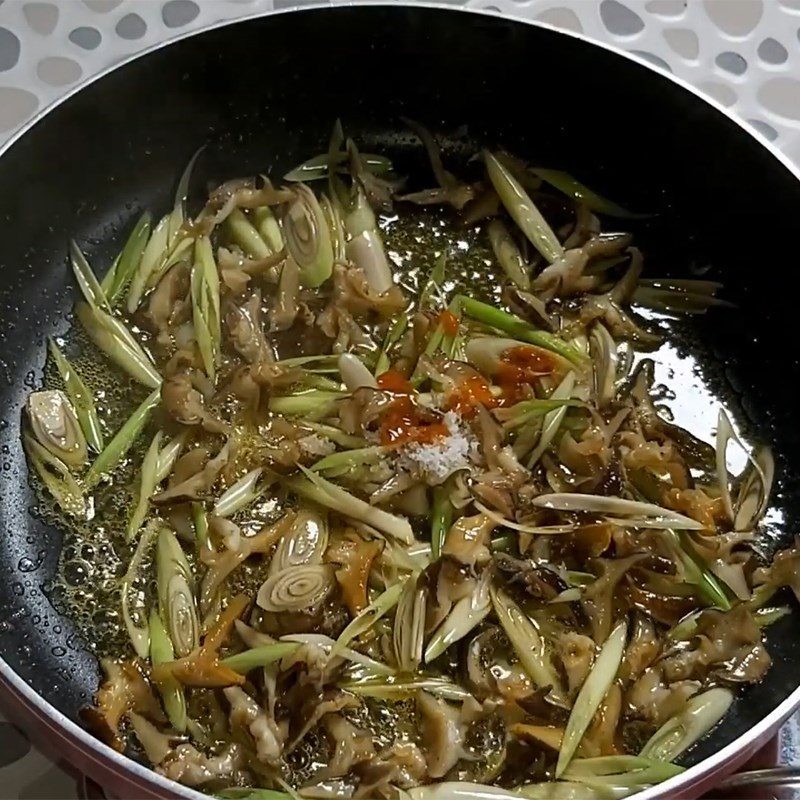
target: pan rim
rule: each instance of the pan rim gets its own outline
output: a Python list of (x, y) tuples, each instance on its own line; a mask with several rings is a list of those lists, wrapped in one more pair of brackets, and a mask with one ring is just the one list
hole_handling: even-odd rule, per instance
[[(501, 19), (539, 28), (586, 43), (639, 65), (679, 86), (702, 103), (713, 108), (768, 151), (796, 180), (800, 181), (800, 167), (763, 135), (713, 98), (705, 95), (684, 79), (641, 57), (612, 44), (591, 39), (582, 33), (561, 29), (543, 21), (527, 19), (516, 13), (502, 14), (486, 9), (463, 8), (435, 0), (361, 0), (358, 7), (417, 8)], [(208, 795), (167, 778), (101, 742), (41, 696), (16, 673), (0, 654), (0, 683), (16, 694), (21, 701), (60, 729), (88, 757), (95, 753), (122, 773), (173, 796), (194, 800), (207, 800)], [(632, 796), (636, 800), (654, 800), (661, 797), (681, 796), (681, 792), (721, 771), (748, 747), (761, 742), (781, 725), (800, 705), (800, 683), (788, 696), (756, 724), (720, 750), (676, 776)], [(65, 94), (42, 109), (10, 136), (0, 148), (0, 158), (6, 155), (14, 145), (49, 114), (87, 87), (137, 60), (183, 40), (229, 26), (257, 19), (289, 14), (354, 7), (350, 4), (334, 5), (328, 0), (315, 0), (311, 3), (275, 10), (254, 12), (234, 19), (216, 21), (202, 27), (178, 34), (142, 50), (83, 80)]]

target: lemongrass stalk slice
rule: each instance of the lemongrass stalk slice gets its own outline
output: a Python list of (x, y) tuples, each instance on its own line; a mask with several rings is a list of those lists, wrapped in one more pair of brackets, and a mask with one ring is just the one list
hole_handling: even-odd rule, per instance
[(283, 237), (279, 223), (269, 205), (256, 208), (252, 212), (252, 217), (253, 223), (262, 239), (265, 241), (273, 253), (280, 253), (284, 247)]
[(725, 716), (733, 701), (733, 692), (723, 688), (713, 688), (690, 699), (682, 711), (665, 722), (642, 748), (640, 756), (651, 759), (667, 762), (673, 761), (707, 733)]
[(353, 392), (360, 388), (365, 387), (373, 389), (378, 389), (378, 383), (373, 375), (358, 357), (350, 353), (343, 353), (338, 360), (338, 365), (342, 380), (346, 388), (349, 392)]
[[(543, 421), (542, 430), (537, 444), (530, 456), (526, 465), (530, 470), (535, 465), (553, 441), (563, 421), (568, 407), (564, 405), (559, 408), (547, 413)], [(571, 396), (576, 384), (575, 371), (570, 371), (553, 391), (550, 399), (557, 400), (568, 400)]]
[(627, 635), (627, 623), (623, 620), (617, 624), (600, 650), (591, 669), (578, 694), (568, 719), (558, 758), (555, 772), (556, 778), (561, 777), (575, 754), (586, 731), (603, 699), (615, 678), (624, 654)]
[(446, 536), (452, 524), (454, 508), (450, 500), (448, 488), (444, 484), (433, 488), (433, 498), (431, 518), (431, 556), (434, 561), (440, 557)]
[(553, 262), (563, 255), (564, 250), (556, 235), (523, 187), (509, 171), (491, 152), (484, 151), (483, 156), (489, 178), (503, 205), (523, 233), (548, 262)]
[(48, 342), (50, 353), (64, 384), (66, 393), (69, 397), (88, 444), (98, 453), (103, 450), (103, 436), (92, 393), (86, 385), (75, 368), (63, 354), (54, 340), (49, 338)]
[(153, 272), (167, 249), (169, 241), (169, 215), (165, 215), (156, 225), (144, 249), (136, 271), (131, 278), (126, 301), (126, 307), (129, 313), (134, 313), (138, 307)]
[(398, 699), (414, 697), (418, 691), (425, 691), (440, 697), (456, 701), (462, 701), (471, 697), (471, 693), (457, 684), (445, 678), (423, 677), (405, 680), (401, 678), (381, 680), (369, 680), (340, 683), (339, 688), (360, 696), (381, 699)]
[(283, 482), (286, 487), (297, 494), (330, 509), (371, 526), (381, 532), (406, 544), (412, 544), (415, 540), (411, 527), (407, 520), (384, 511), (369, 504), (315, 473), (300, 466), (305, 478), (298, 476), (290, 477)]
[[(346, 647), (339, 650), (338, 656), (364, 668), (368, 674), (375, 676), (390, 677), (396, 674), (395, 670), (389, 666), (355, 650)], [(336, 643), (334, 639), (326, 635), (309, 633), (310, 634), (287, 634), (281, 637), (281, 641), (316, 644), (327, 651), (332, 650)]]
[(139, 579), (143, 561), (156, 538), (158, 531), (158, 525), (157, 521), (151, 521), (145, 529), (135, 548), (125, 574), (121, 580), (120, 585), (122, 617), (132, 644), (138, 656), (144, 659), (148, 658), (150, 641), (149, 623), (141, 595), (137, 593), (138, 606), (136, 610), (142, 620), (138, 625), (134, 619), (131, 606), (133, 584)]
[(425, 620), (427, 604), (427, 589), (423, 582), (413, 576), (405, 582), (396, 610), (393, 627), (392, 642), (396, 661), (401, 672), (410, 673), (415, 672), (423, 658), (423, 648), (425, 632)]
[(41, 390), (31, 393), (27, 398), (25, 408), (31, 432), (41, 445), (51, 452), (54, 457), (73, 469), (82, 468), (87, 458), (87, 443), (76, 413), (65, 392), (58, 390)]
[(164, 526), (159, 529), (156, 547), (156, 573), (159, 613), (165, 625), (176, 654), (180, 658), (188, 655), (199, 646), (200, 626), (195, 598), (195, 582), (190, 566), (181, 546), (173, 532)]
[(386, 453), (390, 452), (392, 448), (387, 446), (374, 445), (368, 447), (338, 452), (329, 455), (312, 465), (311, 470), (317, 473), (344, 467), (348, 469), (365, 464), (378, 463)]
[(61, 510), (71, 516), (78, 517), (85, 517), (87, 513), (87, 503), (80, 486), (66, 465), (38, 442), (27, 430), (23, 435), (23, 446), (29, 462)]
[[(284, 180), (291, 182), (306, 182), (328, 178), (331, 160), (329, 153), (323, 153), (309, 159), (288, 172), (284, 176)], [(392, 162), (387, 158), (381, 155), (366, 153), (359, 153), (359, 157), (368, 171), (376, 175), (384, 174), (392, 170)], [(334, 165), (343, 174), (348, 172), (347, 168), (342, 166), (348, 157), (347, 153), (341, 152), (334, 157)]]
[(561, 525), (535, 526), (527, 525), (508, 519), (504, 517), (496, 511), (486, 506), (480, 501), (474, 498), (473, 503), (478, 510), (499, 525), (520, 532), (532, 534), (540, 534), (553, 535), (574, 533), (578, 526), (573, 524)]
[(301, 645), (291, 642), (280, 642), (259, 646), (228, 657), (222, 660), (221, 664), (241, 674), (246, 674), (252, 670), (270, 665), (297, 651)]
[(150, 235), (152, 218), (149, 212), (145, 211), (138, 220), (124, 246), (113, 269), (107, 275), (101, 285), (106, 294), (109, 304), (114, 305), (128, 285), (138, 269), (142, 256)]
[(528, 266), (525, 262), (520, 251), (504, 223), (499, 219), (493, 219), (488, 224), (487, 231), (495, 257), (507, 276), (517, 288), (527, 292), (530, 288), (530, 278)]
[(347, 396), (347, 392), (323, 390), (310, 390), (290, 396), (275, 396), (270, 398), (268, 406), (273, 413), (288, 416), (301, 416), (324, 417), (335, 411), (338, 401)]
[(187, 437), (187, 433), (183, 432), (174, 437), (159, 451), (158, 460), (156, 470), (156, 484), (160, 483), (169, 476), (176, 461), (186, 443)]
[(361, 636), (373, 626), (376, 622), (390, 611), (397, 605), (406, 581), (390, 586), (354, 617), (341, 633), (331, 651), (331, 657), (336, 656), (342, 648), (346, 647), (357, 637)]
[(691, 530), (699, 530), (704, 527), (701, 523), (683, 515), (650, 503), (628, 500), (620, 497), (592, 495), (577, 493), (554, 493), (541, 495), (531, 502), (538, 507), (567, 512), (578, 512), (598, 514), (615, 514), (621, 517), (639, 517), (644, 519), (653, 518), (656, 522), (663, 523), (662, 527)]
[(329, 227), (322, 209), (313, 192), (305, 184), (299, 183), (292, 188), (293, 199), (288, 203), (283, 222), (283, 229), (287, 250), (300, 269), (303, 283), (310, 288), (318, 287), (331, 276), (333, 267), (333, 251)]
[(263, 472), (263, 468), (256, 468), (249, 472), (226, 490), (217, 500), (213, 509), (213, 515), (220, 517), (227, 518), (248, 507), (265, 492), (269, 484), (258, 485)]
[(336, 582), (333, 568), (328, 564), (301, 564), (272, 573), (261, 586), (258, 592), (256, 601), (259, 607), (271, 613), (293, 612), (316, 608), (335, 590)]
[(532, 168), (532, 172), (546, 182), (577, 202), (583, 204), (591, 210), (606, 215), (621, 218), (640, 218), (648, 215), (632, 213), (616, 203), (606, 198), (587, 187), (567, 172), (557, 170), (541, 168)]
[(127, 523), (125, 532), (126, 540), (130, 541), (139, 530), (145, 519), (149, 506), (149, 502), (156, 489), (159, 457), (161, 441), (164, 434), (159, 430), (153, 438), (145, 454), (139, 475), (138, 499)]
[(303, 420), (301, 424), (303, 428), (306, 428), (340, 446), (349, 450), (360, 449), (367, 445), (366, 439), (348, 434), (331, 425), (311, 421)]
[(490, 581), (490, 570), (485, 570), (479, 581), (474, 593), (459, 600), (453, 607), (449, 614), (432, 635), (424, 654), (425, 663), (429, 663), (446, 651), (450, 646), (463, 638), (487, 617), (492, 608), (491, 596), (489, 591)]
[(255, 227), (241, 209), (234, 208), (223, 223), (227, 234), (234, 243), (238, 245), (248, 257), (257, 260), (266, 258), (272, 254), (272, 250)]
[(764, 445), (758, 445), (753, 452), (753, 462), (743, 477), (734, 510), (734, 531), (745, 531), (752, 530), (761, 519), (768, 508), (775, 474), (775, 466), (774, 457), (770, 448)]
[(545, 640), (540, 634), (533, 622), (504, 591), (491, 587), (490, 596), (495, 613), (524, 669), (537, 688), (549, 687), (553, 696), (561, 695), (560, 682), (551, 660)]
[(85, 256), (75, 241), (70, 240), (70, 259), (73, 272), (82, 294), (89, 305), (95, 307), (103, 307), (110, 313), (110, 306), (103, 289), (98, 281)]
[(600, 407), (608, 405), (616, 396), (616, 384), (619, 358), (616, 343), (606, 327), (599, 322), (593, 326), (590, 335), (590, 343), (593, 360), (593, 375), (594, 391)]
[[(172, 727), (179, 732), (185, 732), (187, 725), (187, 709), (185, 693), (179, 682), (171, 674), (164, 682), (155, 686), (161, 695), (165, 711)], [(175, 655), (174, 648), (161, 618), (157, 611), (153, 610), (150, 615), (149, 630), (149, 648), (150, 660), (154, 666), (174, 660)]]
[(95, 487), (105, 474), (109, 473), (122, 461), (129, 450), (143, 430), (149, 420), (151, 414), (160, 401), (160, 390), (156, 389), (139, 406), (94, 461), (84, 477), (84, 485), (88, 491)]

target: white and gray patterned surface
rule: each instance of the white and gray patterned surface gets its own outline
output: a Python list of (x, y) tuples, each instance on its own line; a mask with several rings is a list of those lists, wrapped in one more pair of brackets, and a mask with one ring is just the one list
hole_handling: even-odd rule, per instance
[[(740, 115), (800, 164), (800, 0), (440, 0), (449, 3), (535, 19), (615, 45), (651, 61), (691, 83)], [(17, 0), (0, 0), (0, 143), (42, 109), (87, 78), (133, 54), (176, 35), (219, 21), (307, 3), (296, 0)], [(54, 754), (40, 754), (9, 724), (0, 720), (0, 798), (31, 800), (58, 798), (98, 797), (98, 788), (56, 764)], [(800, 739), (795, 721), (784, 730), (780, 750), (783, 763), (797, 763)], [(328, 0), (353, 4), (361, 0)]]

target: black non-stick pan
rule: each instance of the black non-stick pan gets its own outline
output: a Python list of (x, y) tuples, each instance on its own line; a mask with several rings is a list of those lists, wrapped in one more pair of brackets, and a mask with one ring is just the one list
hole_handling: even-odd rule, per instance
[[(797, 418), (800, 359), (795, 326), (800, 318), (800, 281), (795, 242), (800, 206), (799, 178), (763, 140), (681, 84), (643, 64), (577, 37), (489, 15), (392, 3), (298, 11), (249, 20), (188, 36), (118, 67), (65, 99), (9, 144), (0, 157), (0, 648), (5, 664), (0, 671), (9, 693), (79, 766), (116, 773), (121, 785), (151, 794), (166, 793), (145, 770), (132, 773), (122, 759), (72, 726), (98, 684), (98, 664), (70, 623), (51, 605), (47, 587), (57, 563), (61, 535), (38, 519), (19, 436), (23, 398), (41, 380), (46, 337), (66, 331), (75, 294), (66, 259), (68, 238), (75, 237), (95, 264), (110, 264), (113, 245), (144, 209), (167, 210), (177, 174), (200, 144), (207, 145), (195, 171), (194, 189), (235, 174), (282, 173), (311, 153), (323, 151), (333, 120), (341, 116), (349, 132), (395, 157), (413, 175), (426, 166), (415, 139), (406, 133), (399, 117), (409, 116), (459, 139), (503, 146), (543, 165), (567, 169), (630, 207), (655, 213), (634, 226), (650, 274), (691, 276), (699, 267), (723, 284), (736, 309), (699, 318), (695, 329), (708, 357), (704, 368), (756, 438), (775, 445), (780, 483), (777, 499), (784, 521), (775, 528), (773, 544), (787, 544), (797, 526), (800, 431)], [(734, 765), (769, 735), (800, 698), (800, 615), (794, 614), (770, 628), (768, 645), (775, 662), (764, 682), (745, 691), (722, 725), (690, 755), (699, 768), (678, 779), (675, 786)]]

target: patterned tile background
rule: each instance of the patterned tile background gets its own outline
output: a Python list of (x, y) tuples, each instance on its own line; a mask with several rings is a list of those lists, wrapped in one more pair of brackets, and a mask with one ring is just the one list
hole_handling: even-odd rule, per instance
[[(441, 0), (450, 5), (461, 5), (534, 19), (622, 47), (683, 78), (734, 111), (800, 164), (800, 0)], [(0, 0), (0, 143), (33, 116), (83, 80), (141, 50), (179, 34), (218, 21), (307, 3), (295, 0), (167, 0)], [(57, 762), (57, 754), (41, 754), (9, 723), (0, 720), (0, 795), (1, 799), (102, 798), (100, 788)], [(783, 763), (797, 763), (800, 741), (796, 719), (785, 728), (779, 746)], [(340, 0), (355, 4), (364, 0)]]

